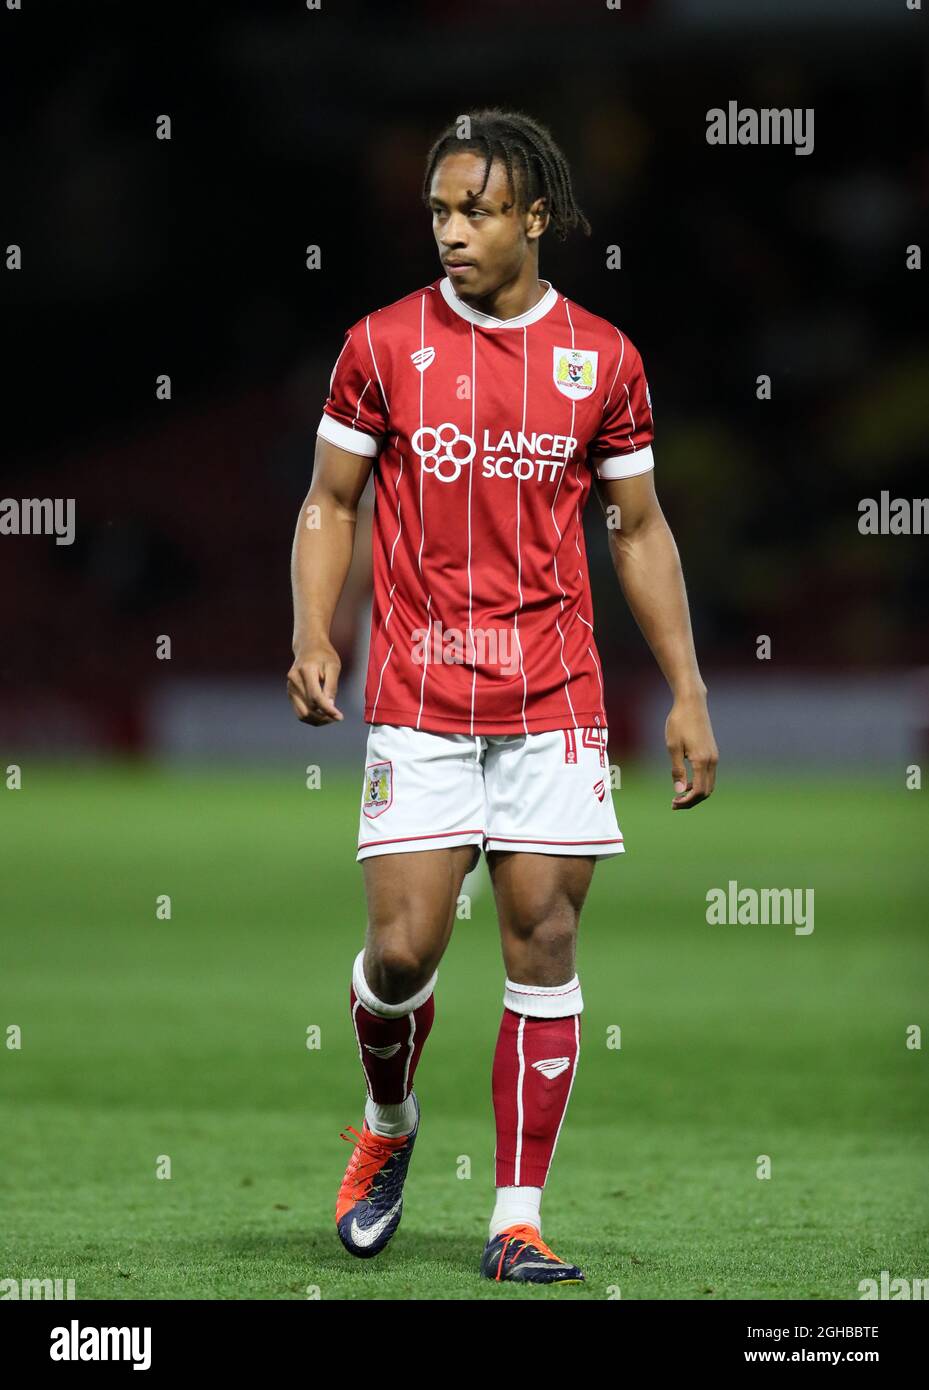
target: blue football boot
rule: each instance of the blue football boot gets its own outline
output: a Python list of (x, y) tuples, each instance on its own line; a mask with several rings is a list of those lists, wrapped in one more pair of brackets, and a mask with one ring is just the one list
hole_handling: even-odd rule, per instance
[(420, 1120), (420, 1108), (414, 1094), (416, 1121), (413, 1129), (408, 1135), (392, 1138), (374, 1134), (364, 1121), (361, 1135), (351, 1126), (339, 1136), (348, 1140), (354, 1135), (355, 1146), (340, 1187), (336, 1207), (336, 1222), (340, 1240), (350, 1253), (361, 1258), (371, 1258), (383, 1250), (398, 1228), (402, 1214), (403, 1188)]
[(482, 1277), (494, 1280), (540, 1284), (585, 1282), (580, 1269), (561, 1260), (542, 1240), (538, 1230), (529, 1224), (514, 1224), (499, 1233), (488, 1241), (481, 1260), (480, 1271)]

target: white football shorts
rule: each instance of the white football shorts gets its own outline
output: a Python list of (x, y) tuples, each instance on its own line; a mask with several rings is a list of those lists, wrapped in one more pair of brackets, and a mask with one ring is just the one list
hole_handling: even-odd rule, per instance
[(476, 865), (481, 849), (608, 857), (625, 852), (612, 801), (606, 728), (566, 729), (536, 733), (474, 735), (430, 732), (409, 727), (374, 723), (369, 728), (360, 814), (357, 860), (376, 855), (474, 844)]

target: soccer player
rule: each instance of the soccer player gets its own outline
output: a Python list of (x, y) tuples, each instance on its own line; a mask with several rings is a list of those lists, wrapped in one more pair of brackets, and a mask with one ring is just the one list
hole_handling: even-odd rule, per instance
[(579, 1282), (583, 1273), (542, 1241), (540, 1203), (578, 1064), (582, 994), (574, 959), (577, 925), (596, 861), (624, 852), (610, 793), (602, 673), (595, 638), (581, 514), (594, 481), (609, 520), (611, 553), (623, 592), (674, 694), (666, 731), (677, 810), (692, 809), (713, 791), (717, 754), (695, 653), (678, 552), (654, 493), (651, 400), (640, 354), (626, 334), (538, 278), (542, 234), (591, 229), (575, 201), (568, 164), (545, 127), (521, 113), (489, 108), (443, 131), (429, 153), (423, 190), (443, 271), (436, 281), (358, 320), (345, 334), (320, 422), (312, 483), (306, 502), (319, 524), (298, 523), (293, 553), (294, 655), (287, 690), (298, 718), (321, 727), (343, 718), (336, 701), (340, 662), (328, 630), (350, 562), (359, 496), (374, 469), (373, 604), (364, 716), (369, 727), (357, 841), (368, 906), (367, 936), (351, 971), (351, 1014), (367, 1091), (364, 1119), (336, 1201), (337, 1232), (350, 1253), (367, 1258), (384, 1249), (400, 1223), (403, 1187), (421, 1118), (413, 1080), (433, 1023), (437, 968), (450, 937), (461, 883), (484, 849), (494, 889), (506, 977), (493, 1072), (496, 1200), (479, 1272), (487, 1278), (538, 1283)]

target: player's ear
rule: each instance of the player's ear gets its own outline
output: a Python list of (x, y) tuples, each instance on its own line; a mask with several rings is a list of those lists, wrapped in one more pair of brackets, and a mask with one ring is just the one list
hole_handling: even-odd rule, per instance
[(528, 239), (536, 239), (543, 234), (549, 224), (549, 212), (546, 197), (538, 197), (528, 208), (526, 216), (526, 234)]

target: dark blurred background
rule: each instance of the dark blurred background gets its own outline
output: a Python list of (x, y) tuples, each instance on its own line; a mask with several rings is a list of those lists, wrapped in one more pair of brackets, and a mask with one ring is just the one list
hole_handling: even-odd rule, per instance
[[(543, 243), (541, 273), (571, 298), (623, 327), (643, 353), (656, 412), (656, 485), (683, 554), (700, 656), (730, 756), (916, 757), (927, 748), (926, 536), (862, 536), (857, 505), (864, 497), (924, 495), (929, 386), (922, 271), (907, 270), (907, 247), (924, 240), (929, 186), (926, 134), (927, 16), (898, 0), (641, 0), (612, 11), (603, 3), (336, 4), (64, 7), (25, 2), (22, 12), (2, 11), (3, 246), (22, 246), (23, 270), (0, 273), (5, 353), (1, 494), (75, 498), (78, 524), (73, 546), (34, 536), (0, 536), (3, 748), (288, 756), (307, 732), (292, 721), (283, 691), (291, 632), (288, 562), (295, 518), (311, 477), (315, 429), (346, 326), (441, 274), (420, 190), (428, 145), (449, 119), (485, 103), (517, 107), (548, 123), (568, 157), (593, 237)], [(652, 745), (667, 699), (617, 589), (595, 500), (586, 518), (598, 637), (609, 684), (611, 729), (623, 752)], [(742, 107), (814, 108), (814, 148), (708, 146), (706, 112), (732, 100)], [(368, 638), (363, 598), (352, 594), (338, 619), (347, 682)], [(158, 374), (170, 374), (174, 398), (156, 401)], [(172, 637), (172, 660), (154, 659), (158, 635)], [(756, 399), (758, 374), (772, 377), (772, 400)], [(772, 661), (756, 660), (759, 635), (772, 637)], [(160, 115), (172, 117), (171, 141), (154, 138)], [(321, 270), (304, 267), (309, 244), (321, 246)], [(607, 269), (608, 246), (621, 247), (622, 269)]]

